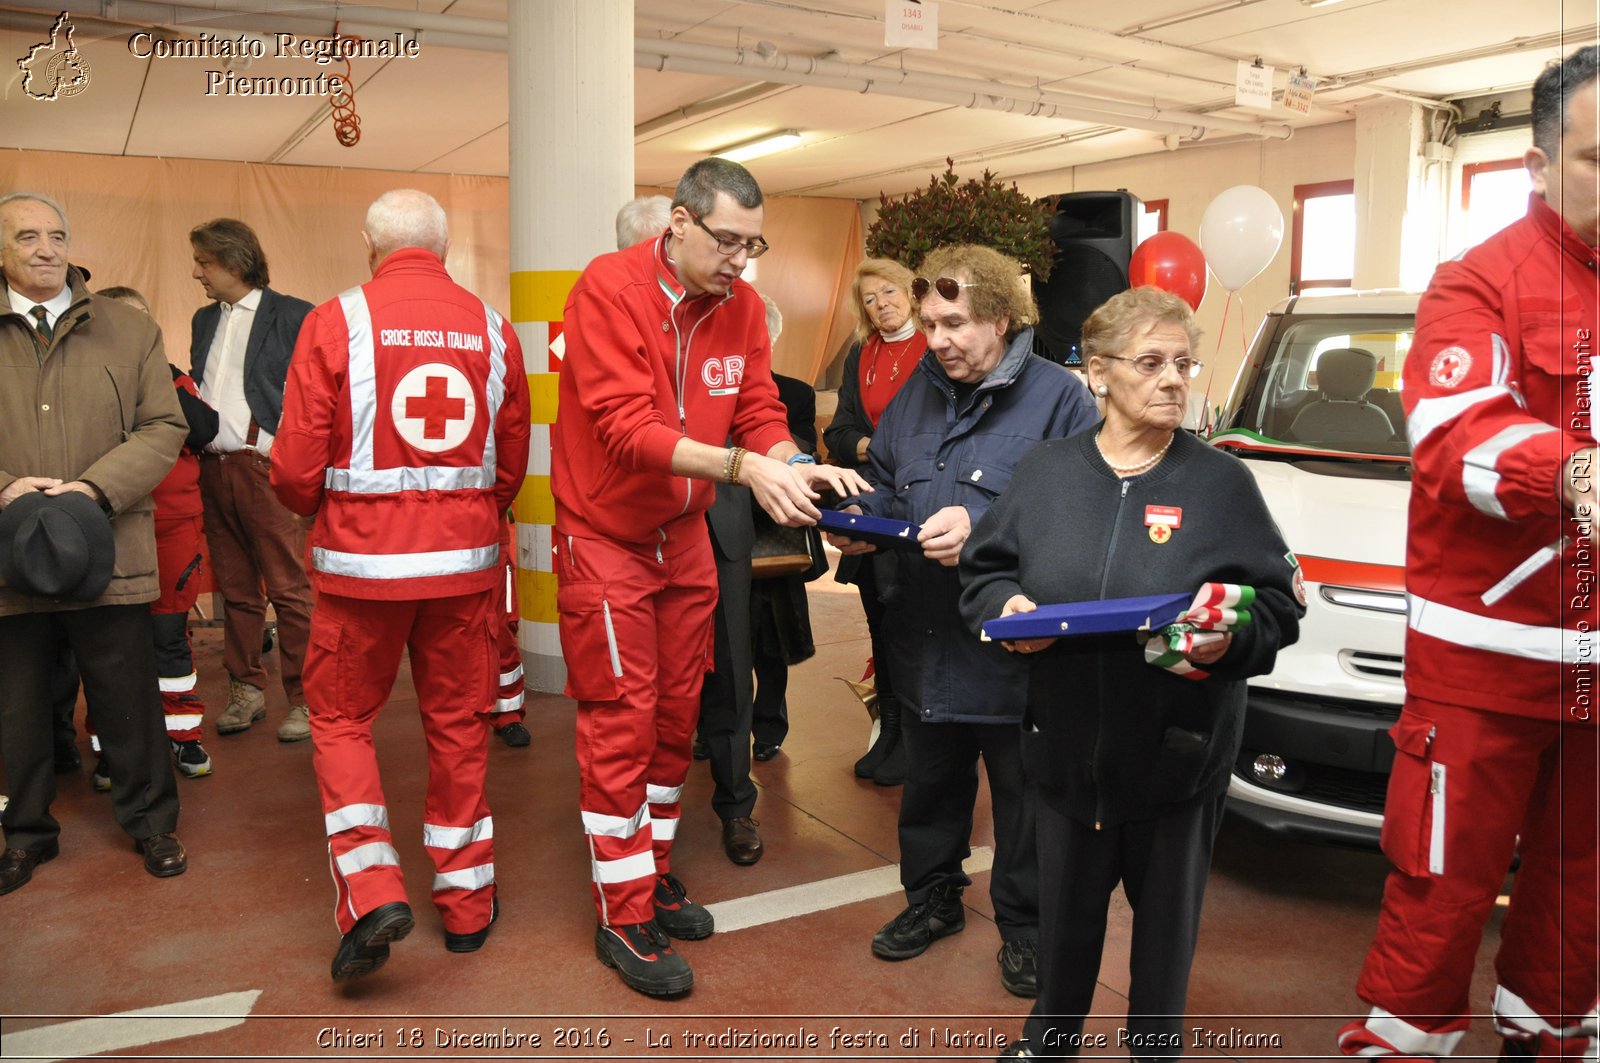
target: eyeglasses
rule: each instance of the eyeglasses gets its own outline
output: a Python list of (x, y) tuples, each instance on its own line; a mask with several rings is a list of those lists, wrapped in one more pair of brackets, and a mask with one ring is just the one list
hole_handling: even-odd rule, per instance
[(1141, 375), (1152, 377), (1162, 373), (1169, 364), (1184, 378), (1190, 379), (1197, 378), (1204, 366), (1203, 362), (1186, 356), (1180, 356), (1169, 360), (1153, 354), (1146, 354), (1135, 357), (1115, 356), (1103, 356), (1113, 360), (1130, 362)]
[(691, 217), (696, 225), (715, 241), (720, 254), (731, 257), (743, 249), (749, 259), (758, 258), (769, 250), (769, 244), (760, 236), (750, 241), (739, 241), (719, 236), (703, 223), (700, 217), (690, 212)]
[(931, 286), (944, 300), (951, 301), (957, 300), (961, 289), (978, 286), (974, 283), (963, 283), (947, 277), (941, 277), (931, 282), (925, 278), (919, 277), (914, 279), (911, 288), (913, 296), (920, 302), (927, 294)]

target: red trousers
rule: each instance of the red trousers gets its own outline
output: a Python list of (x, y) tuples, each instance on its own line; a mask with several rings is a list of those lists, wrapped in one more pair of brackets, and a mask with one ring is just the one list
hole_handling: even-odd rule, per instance
[(447, 932), (472, 934), (489, 923), (494, 892), (493, 827), (484, 792), (488, 731), (479, 712), (494, 688), (494, 591), (470, 595), (413, 601), (376, 601), (321, 593), (314, 613), (304, 675), (314, 747), (314, 765), (324, 811), (332, 872), (337, 891), (336, 919), (341, 933), (347, 933), (362, 915), (388, 902), (407, 900), (373, 744), (373, 725), (393, 686), (402, 650), (408, 650), (427, 748), (429, 772), (424, 810), (423, 843), (436, 869), (431, 893)]
[(501, 549), (503, 588), (498, 600), (497, 649), (499, 667), (497, 695), (487, 708), (492, 726), (499, 731), (515, 723), (520, 723), (526, 718), (523, 664), (518, 640), (519, 620), (519, 604), (516, 585), (515, 523), (505, 522), (502, 529)]
[(1496, 960), (1495, 1027), (1503, 1036), (1539, 1044), (1539, 1058), (1593, 1058), (1595, 1009), (1600, 983), (1597, 912), (1600, 907), (1600, 865), (1597, 861), (1597, 755), (1600, 733), (1593, 725), (1568, 725), (1408, 699), (1401, 719), (1391, 731), (1398, 751), (1386, 801), (1382, 847), (1394, 866), (1386, 886), (1377, 933), (1358, 982), (1357, 993), (1374, 1008), (1371, 1015), (1340, 1033), (1343, 1053), (1427, 1059), (1451, 1054), (1470, 1022), (1469, 990), (1476, 952), (1515, 853), (1521, 858)]
[(653, 893), (656, 876), (670, 871), (670, 850), (679, 824), (681, 788), (687, 773), (702, 681), (711, 661), (712, 618), (717, 595), (715, 562), (703, 522), (696, 522), (698, 534), (655, 550), (606, 541), (559, 536), (554, 546), (560, 637), (568, 674), (566, 693), (577, 702), (577, 754), (580, 772), (580, 809), (589, 848), (594, 895), (600, 921), (606, 925), (628, 925), (654, 919)]

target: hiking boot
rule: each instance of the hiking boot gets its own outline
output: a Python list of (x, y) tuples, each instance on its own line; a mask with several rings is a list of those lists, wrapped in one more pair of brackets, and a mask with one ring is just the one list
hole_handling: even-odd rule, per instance
[(109, 792), (112, 788), (112, 783), (106, 758), (102, 753), (98, 758), (91, 779), (94, 790), (103, 793)]
[(714, 930), (714, 918), (706, 908), (688, 899), (683, 885), (674, 875), (658, 875), (654, 889), (655, 925), (670, 937), (682, 940), (698, 940), (710, 936)]
[(302, 702), (291, 706), (287, 716), (276, 732), (278, 741), (285, 743), (299, 742), (311, 737), (308, 705)]
[(253, 723), (265, 717), (264, 694), (260, 689), (238, 680), (230, 678), (228, 704), (217, 717), (216, 724), (217, 733), (225, 735), (248, 730)]
[(198, 739), (185, 741), (172, 741), (171, 746), (179, 772), (187, 778), (198, 778), (212, 774), (212, 762)]
[(595, 942), (597, 957), (607, 966), (615, 969), (628, 987), (649, 995), (663, 997), (680, 995), (689, 991), (693, 983), (693, 973), (686, 961), (673, 950), (661, 929), (653, 922), (635, 924), (597, 927)]
[(925, 903), (912, 904), (878, 931), (872, 941), (872, 952), (881, 958), (895, 960), (911, 958), (922, 954), (934, 940), (964, 930), (964, 908), (960, 900), (964, 887), (948, 884), (934, 887)]
[(1038, 975), (1037, 940), (1019, 938), (1005, 941), (997, 955), (1000, 971), (1000, 980), (1004, 988), (1015, 996), (1032, 999), (1038, 997)]
[(333, 980), (338, 981), (371, 973), (383, 965), (389, 957), (391, 943), (403, 939), (414, 928), (414, 916), (405, 902), (389, 902), (363, 915), (343, 937), (332, 964), (331, 973)]

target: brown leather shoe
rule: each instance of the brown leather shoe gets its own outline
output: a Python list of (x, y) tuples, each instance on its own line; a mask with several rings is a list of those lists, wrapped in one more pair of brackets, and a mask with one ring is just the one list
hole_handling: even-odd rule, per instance
[(0, 859), (0, 895), (14, 891), (30, 881), (35, 866), (53, 859), (59, 852), (58, 843), (53, 841), (38, 849), (6, 848)]
[(751, 865), (759, 861), (764, 852), (763, 843), (756, 828), (758, 823), (750, 817), (735, 817), (723, 821), (722, 840), (726, 854), (733, 863), (740, 865)]
[(184, 873), (188, 867), (185, 849), (173, 833), (162, 833), (138, 840), (136, 846), (143, 853), (145, 869), (154, 877), (171, 877)]

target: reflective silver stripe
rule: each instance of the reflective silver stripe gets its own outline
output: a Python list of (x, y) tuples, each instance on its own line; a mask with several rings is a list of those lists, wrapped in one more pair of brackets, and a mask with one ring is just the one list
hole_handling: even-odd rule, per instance
[(492, 817), (485, 816), (469, 827), (453, 827), (423, 823), (423, 840), (425, 846), (434, 848), (461, 849), (475, 842), (493, 839), (493, 824)]
[(389, 821), (386, 806), (378, 804), (363, 803), (346, 805), (325, 815), (325, 832), (330, 837), (340, 832), (358, 827), (373, 827), (384, 830), (389, 830)]
[(1420, 400), (1407, 419), (1407, 436), (1413, 452), (1434, 431), (1477, 405), (1495, 400), (1507, 395), (1516, 396), (1510, 389), (1502, 385), (1493, 385), (1457, 394)]
[(489, 376), (485, 383), (487, 426), (482, 466), (492, 486), (497, 462), (495, 423), (507, 393), (507, 382), (506, 345), (503, 334), (503, 319), (487, 302), (483, 302), (489, 342)]
[(1435, 762), (1431, 764), (1430, 790), (1432, 797), (1432, 810), (1429, 855), (1429, 872), (1440, 876), (1445, 873), (1446, 811), (1446, 801), (1447, 765)]
[(593, 880), (601, 885), (635, 881), (642, 879), (653, 879), (656, 873), (656, 866), (653, 852), (646, 851), (616, 860), (594, 860), (592, 870)]
[(498, 562), (499, 545), (477, 548), (413, 553), (363, 554), (319, 548), (313, 550), (313, 563), (317, 570), (325, 573), (369, 579), (403, 579), (471, 573), (494, 567)]
[(1537, 551), (1522, 562), (1498, 583), (1480, 596), (1481, 601), (1488, 606), (1493, 606), (1536, 572), (1558, 557), (1569, 540), (1564, 536), (1556, 542)]
[(370, 472), (373, 468), (373, 445), (374, 423), (377, 405), (374, 338), (370, 310), (360, 286), (341, 292), (338, 298), (346, 321), (348, 341), (348, 364), (347, 375), (352, 413), (350, 470), (354, 472)]
[(524, 673), (523, 666), (519, 663), (511, 671), (500, 673), (499, 681), (502, 686), (507, 685), (523, 678)]
[(491, 713), (503, 713), (515, 711), (522, 708), (524, 704), (524, 695), (520, 693), (511, 698), (498, 698), (491, 709)]
[(602, 600), (603, 622), (605, 630), (610, 661), (614, 677), (619, 678), (623, 675), (617, 641), (608, 600)]
[(192, 729), (200, 727), (203, 721), (203, 714), (185, 715), (168, 715), (164, 717), (166, 730), (170, 733)]
[(1532, 437), (1557, 431), (1554, 426), (1542, 423), (1523, 423), (1507, 427), (1466, 453), (1463, 459), (1462, 485), (1468, 500), (1478, 511), (1502, 520), (1506, 518), (1506, 513), (1496, 494), (1501, 479), (1496, 466), (1503, 453)]
[(493, 468), (424, 466), (368, 470), (328, 468), (325, 473), (326, 490), (363, 494), (384, 494), (405, 491), (447, 491), (492, 489), (495, 482)]
[(665, 818), (651, 817), (652, 837), (656, 840), (674, 840), (680, 819), (674, 818)]
[(682, 785), (674, 787), (665, 787), (647, 783), (647, 802), (651, 804), (670, 804), (679, 802), (681, 798)]
[(585, 811), (581, 812), (585, 834), (621, 838), (634, 837), (648, 817), (647, 806), (641, 806), (639, 810), (630, 817), (621, 817)]
[(1517, 994), (1502, 985), (1496, 985), (1491, 1007), (1495, 1031), (1503, 1036), (1530, 1034), (1544, 1034), (1559, 1039), (1593, 1036), (1594, 1010), (1572, 1026), (1558, 1029)]
[(183, 693), (191, 691), (195, 688), (197, 681), (197, 673), (192, 672), (186, 676), (170, 678), (162, 677), (158, 678), (159, 689), (163, 692)]
[(1501, 335), (1491, 333), (1491, 383), (1498, 385), (1504, 385), (1508, 383), (1510, 378), (1510, 358), (1508, 346), (1505, 340)]
[(1473, 614), (1408, 594), (1408, 626), (1415, 631), (1453, 644), (1534, 660), (1574, 663), (1581, 660), (1580, 649), (1592, 654), (1592, 647), (1580, 646), (1581, 639), (1592, 639), (1593, 635), (1557, 627), (1539, 627)]
[(435, 874), (431, 890), (436, 893), (447, 890), (477, 890), (493, 884), (495, 880), (494, 864), (492, 862), (463, 869)]
[(1448, 1057), (1465, 1034), (1465, 1030), (1436, 1033), (1430, 1033), (1405, 1021), (1381, 1008), (1373, 1007), (1363, 1026), (1372, 1034), (1381, 1038), (1396, 1050), (1407, 1056)]
[(389, 843), (375, 842), (359, 846), (338, 856), (335, 861), (340, 874), (348, 876), (369, 868), (381, 866), (399, 866), (397, 851)]

